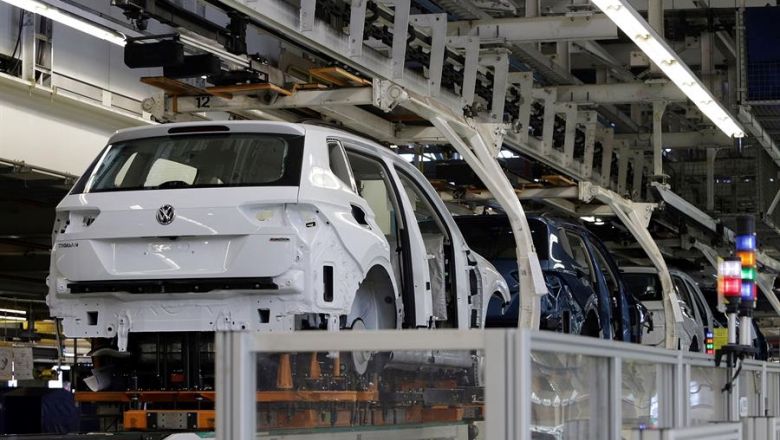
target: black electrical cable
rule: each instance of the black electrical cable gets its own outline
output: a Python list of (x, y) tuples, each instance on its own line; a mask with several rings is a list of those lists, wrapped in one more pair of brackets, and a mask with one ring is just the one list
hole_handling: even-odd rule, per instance
[(726, 383), (721, 391), (722, 392), (730, 392), (732, 389), (734, 383), (738, 377), (741, 372), (743, 362), (742, 359), (739, 359), (739, 363), (735, 372), (733, 376), (730, 380), (730, 381)]
[[(20, 9), (20, 13), (19, 20), (17, 37), (11, 57), (12, 60), (14, 60), (19, 49), (20, 48), (22, 32), (23, 30), (25, 10)], [(8, 73), (12, 73), (18, 68), (20, 60), (15, 60), (14, 66)]]

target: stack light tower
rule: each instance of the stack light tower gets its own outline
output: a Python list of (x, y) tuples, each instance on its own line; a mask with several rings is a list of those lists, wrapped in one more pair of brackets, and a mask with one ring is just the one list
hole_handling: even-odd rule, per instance
[(737, 220), (736, 243), (737, 256), (740, 260), (741, 266), (741, 277), (742, 281), (740, 294), (741, 298), (739, 310), (740, 318), (740, 335), (739, 339), (740, 345), (747, 346), (752, 346), (752, 318), (757, 298), (757, 276), (756, 259), (757, 243), (755, 229), (755, 219), (751, 216), (739, 216)]
[[(719, 299), (719, 303), (725, 305), (725, 309), (728, 320), (728, 344), (722, 347), (716, 354), (716, 364), (725, 355), (729, 366), (735, 366), (736, 360), (754, 354), (752, 342), (752, 318), (757, 298), (757, 271), (756, 260), (757, 242), (755, 230), (755, 220), (753, 216), (741, 216), (737, 218), (736, 233), (736, 256), (728, 257), (718, 261), (718, 280), (717, 287)], [(739, 339), (737, 341), (737, 322), (739, 318)]]
[(720, 261), (718, 267), (718, 284), (719, 302), (725, 305), (728, 322), (728, 345), (737, 345), (737, 315), (739, 311), (741, 303), (742, 280), (741, 275), (741, 260), (737, 257), (729, 257)]

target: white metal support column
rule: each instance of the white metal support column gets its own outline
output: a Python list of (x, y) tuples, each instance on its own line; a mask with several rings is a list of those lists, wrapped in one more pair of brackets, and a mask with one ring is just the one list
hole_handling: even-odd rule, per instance
[(767, 415), (768, 413), (769, 396), (768, 389), (768, 374), (767, 367), (766, 363), (762, 363), (761, 368), (761, 397), (759, 401), (759, 408), (757, 414), (762, 415)]
[(608, 413), (609, 431), (610, 440), (622, 440), (622, 410), (623, 402), (622, 395), (623, 389), (622, 385), (623, 383), (622, 360), (620, 357), (614, 357), (609, 359), (609, 373), (610, 379), (608, 395), (609, 395), (609, 409)]
[(579, 112), (579, 122), (584, 125), (584, 152), (582, 164), (582, 175), (589, 179), (592, 175), (594, 154), (597, 131), (598, 119), (597, 121), (598, 114), (594, 111), (585, 111), (583, 112)]
[(393, 78), (397, 79), (402, 78), (405, 70), (405, 65), (408, 31), (410, 11), (410, 0), (382, 0), (394, 7), (394, 18), (392, 47), (391, 51)]
[[(718, 149), (714, 148), (707, 149), (706, 158), (706, 209), (710, 212), (714, 211), (715, 206), (715, 183), (714, 170)], [(779, 191), (777, 195), (780, 195)]]
[(711, 265), (713, 269), (717, 270), (717, 261), (719, 254), (717, 250), (697, 240), (693, 244), (692, 246), (700, 251), (705, 257)]
[(507, 410), (514, 406), (514, 412), (508, 413), (508, 417), (515, 420), (515, 430), (514, 435), (505, 437), (509, 439), (531, 440), (532, 403), (530, 398), (530, 391), (532, 387), (532, 373), (530, 333), (524, 329), (507, 332), (507, 340), (514, 348), (508, 352), (513, 355), (513, 362), (507, 362), (506, 366), (507, 374), (513, 377), (512, 386), (507, 387), (513, 396), (513, 404), (507, 406)]
[(571, 166), (574, 161), (574, 149), (576, 134), (576, 130), (578, 118), (577, 106), (573, 104), (558, 104), (559, 108), (558, 107), (559, 112), (563, 113), (565, 118), (564, 139), (564, 164), (567, 166)]
[(632, 161), (633, 167), (632, 184), (630, 193), (631, 195), (631, 199), (637, 200), (641, 198), (642, 190), (642, 181), (645, 165), (644, 151), (634, 151)]
[(675, 413), (679, 405), (676, 399), (675, 388), (675, 371), (674, 364), (657, 364), (655, 370), (655, 380), (658, 405), (658, 424), (662, 427), (676, 427), (676, 417)]
[(316, 0), (300, 0), (300, 15), (299, 28), (301, 32), (307, 32), (312, 31), (315, 17)]
[(517, 195), (496, 159), (498, 148), (487, 144), (485, 131), (491, 127), (497, 127), (497, 124), (483, 124), (480, 132), (469, 130), (464, 137), (442, 116), (431, 114), (431, 121), (450, 142), (506, 211), (517, 243), (516, 251), (518, 260), (519, 290), (521, 296), (518, 327), (537, 329), (540, 318), (540, 296), (548, 292), (530, 233), (530, 228)]
[(687, 384), (690, 382), (687, 380), (686, 367), (683, 357), (683, 352), (678, 350), (678, 355), (677, 362), (672, 365), (673, 371), (673, 383), (671, 391), (674, 403), (673, 408), (673, 420), (672, 422), (674, 427), (683, 427), (687, 426), (686, 422), (688, 403), (688, 391)]
[(415, 14), (410, 16), (410, 22), (416, 26), (429, 29), (431, 33), (431, 39), (428, 70), (428, 78), (430, 91), (430, 95), (434, 97), (439, 96), (443, 68), (447, 27), (447, 16), (444, 12), (440, 14)]
[[(391, 60), (392, 78), (397, 79), (402, 78), (405, 67), (405, 55), (406, 51), (410, 9), (410, 0), (379, 0), (380, 2), (394, 7), (393, 38), (391, 52)], [(363, 38), (365, 23), (366, 7), (368, 0), (352, 0), (349, 29), (350, 29), (350, 51), (349, 53), (351, 57), (360, 57), (363, 53)]]
[(776, 313), (780, 316), (780, 299), (778, 299), (773, 288), (775, 282), (776, 276), (775, 274), (761, 271), (758, 274), (757, 286), (759, 290), (765, 296)]
[[(741, 420), (740, 414), (740, 382), (739, 377), (732, 383), (731, 390), (721, 394), (726, 401), (725, 407), (727, 408), (727, 421), (738, 422)], [(735, 371), (731, 368), (727, 368), (728, 376), (727, 380), (731, 380)]]
[(525, 17), (535, 17), (539, 15), (539, 0), (525, 0)]
[[(663, 38), (664, 36), (664, 0), (648, 0), (648, 22), (653, 29)], [(651, 62), (651, 72), (660, 72), (660, 68)]]
[(614, 129), (610, 128), (599, 128), (602, 150), (600, 169), (601, 181), (601, 185), (608, 188), (612, 186), (611, 183), (612, 163), (614, 144)]
[(349, 50), (348, 55), (351, 57), (358, 57), (362, 55), (363, 49), (363, 37), (365, 25), (366, 5), (367, 7), (368, 0), (354, 0), (351, 2), (349, 30)]
[(579, 182), (580, 200), (588, 202), (594, 199), (609, 206), (615, 214), (631, 233), (645, 252), (658, 272), (663, 294), (663, 303), (665, 319), (665, 347), (671, 349), (677, 349), (679, 333), (679, 325), (682, 321), (682, 313), (680, 308), (679, 299), (674, 289), (668, 268), (657, 244), (647, 229), (655, 204), (631, 202), (604, 188), (596, 186), (588, 182)]
[(618, 165), (617, 188), (617, 192), (622, 195), (626, 194), (627, 188), (627, 175), (630, 152), (629, 148), (625, 144), (621, 144), (618, 149)]
[(487, 360), (484, 366), (485, 396), (485, 408), (501, 408), (496, 411), (486, 411), (485, 418), (485, 424), (490, 432), (491, 438), (502, 439), (514, 438), (515, 432), (516, 396), (513, 387), (509, 385), (514, 377), (514, 369), (509, 368), (515, 361), (514, 355), (517, 348), (508, 337), (508, 332), (494, 337), (485, 338), (485, 356)]
[(478, 37), (447, 37), (447, 46), (463, 49), (465, 53), (463, 71), (463, 80), (461, 93), (462, 105), (469, 106), (473, 104), (477, 75), (477, 71), (479, 62), (480, 42)]
[[(653, 130), (653, 176), (663, 176), (663, 126), (662, 121), (666, 106), (666, 102), (662, 101), (654, 101), (652, 106), (653, 110), (652, 126)], [(662, 1), (660, 0), (652, 0), (655, 1)]]
[(690, 408), (688, 403), (689, 399), (689, 385), (691, 382), (692, 366), (687, 363), (682, 363), (682, 372), (683, 376), (682, 381), (682, 385), (683, 387), (680, 392), (682, 393), (685, 403), (683, 407), (683, 413), (682, 424), (677, 426), (691, 426), (691, 419)]
[(568, 41), (560, 41), (556, 43), (556, 63), (565, 71), (569, 73), (570, 69), (571, 53), (570, 55), (571, 43)]
[(779, 189), (769, 206), (765, 215), (767, 217), (771, 216), (777, 207), (778, 203), (780, 203), (780, 189)]
[(508, 53), (506, 50), (497, 50), (481, 54), (479, 58), (479, 66), (489, 66), (493, 67), (493, 82), (492, 86), (493, 90), (491, 107), (489, 110), (489, 122), (503, 123), (504, 110), (508, 83), (509, 64)]
[(544, 155), (549, 155), (553, 149), (553, 139), (555, 119), (557, 107), (556, 99), (557, 95), (556, 89), (553, 88), (549, 89), (544, 89), (540, 91), (534, 90), (534, 91), (544, 102), (544, 113), (543, 117), (541, 153)]
[(36, 25), (37, 15), (29, 12), (25, 12), (20, 9), (18, 13), (24, 13), (23, 24), (21, 32), (21, 53), (19, 56), (21, 59), (21, 78), (26, 81), (35, 82), (35, 63), (36, 41)]
[(244, 402), (255, 401), (256, 389), (255, 356), (252, 350), (252, 332), (233, 332), (217, 331), (215, 344), (217, 348), (215, 372), (216, 382), (216, 440), (247, 440), (254, 439), (256, 435), (256, 406), (245, 405)]
[(708, 89), (719, 98), (718, 87), (713, 87), (714, 81), (713, 75), (714, 71), (713, 54), (713, 41), (714, 33), (707, 31), (701, 33), (699, 39), (700, 43), (701, 63), (701, 79), (707, 89)]
[(519, 105), (517, 122), (518, 121), (519, 134), (518, 139), (522, 144), (527, 144), (529, 139), (529, 135), (531, 108), (533, 101), (533, 73), (529, 72), (510, 72), (507, 80), (511, 84), (518, 84), (520, 91), (520, 97), (521, 101)]

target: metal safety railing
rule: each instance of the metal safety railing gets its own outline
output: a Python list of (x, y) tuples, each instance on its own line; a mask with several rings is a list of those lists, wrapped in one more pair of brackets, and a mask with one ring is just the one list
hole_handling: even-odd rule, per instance
[[(696, 439), (748, 439), (758, 429), (775, 434), (780, 408), (780, 364), (745, 360), (737, 377), (735, 370), (716, 366), (711, 356), (583, 337), (518, 329), (492, 329), (484, 330), (406, 330), (355, 332), (309, 332), (275, 333), (217, 332), (217, 439), (250, 439), (272, 434), (275, 439), (294, 432), (296, 438), (337, 430), (340, 438), (398, 438), (529, 439), (533, 438), (580, 439)], [(381, 364), (352, 383), (363, 388), (353, 395), (346, 391), (344, 375), (321, 379), (318, 365), (335, 362), (334, 372), (348, 370), (343, 366), (357, 359), (367, 359), (366, 353), (373, 353), (373, 362)], [(281, 374), (277, 362), (282, 354), (293, 356), (291, 371), (296, 372), (295, 384), (288, 382), (284, 392), (274, 389)], [(326, 391), (328, 384), (343, 384), (336, 393)], [(316, 376), (307, 367), (317, 368)]]

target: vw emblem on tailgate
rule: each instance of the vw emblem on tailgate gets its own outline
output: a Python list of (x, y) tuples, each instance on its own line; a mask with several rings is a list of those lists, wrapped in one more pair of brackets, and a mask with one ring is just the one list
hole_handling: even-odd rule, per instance
[(170, 224), (174, 220), (175, 214), (174, 208), (170, 205), (167, 204), (160, 207), (157, 212), (156, 216), (156, 220), (162, 225), (166, 225)]

